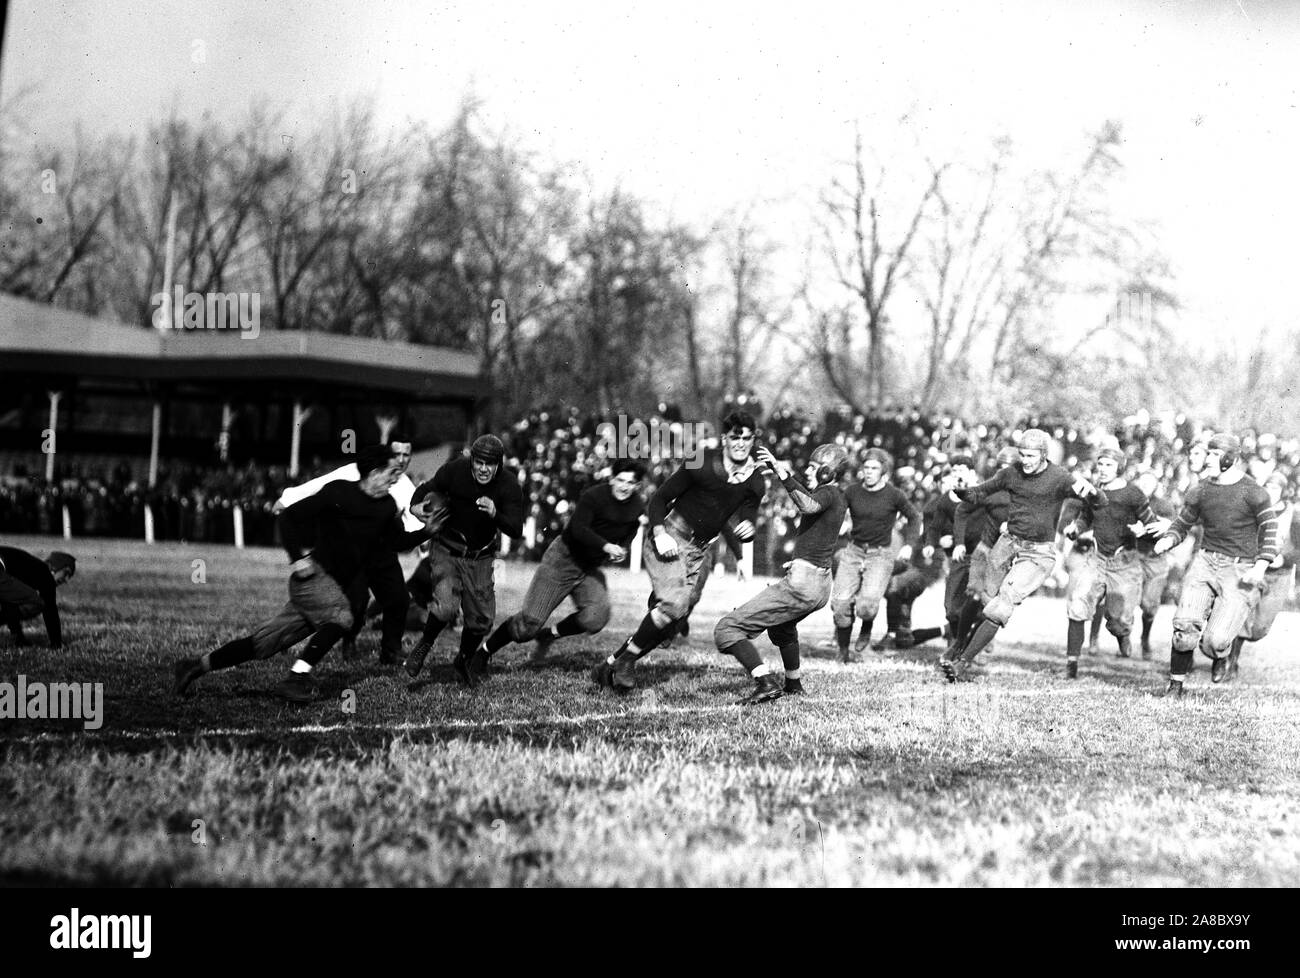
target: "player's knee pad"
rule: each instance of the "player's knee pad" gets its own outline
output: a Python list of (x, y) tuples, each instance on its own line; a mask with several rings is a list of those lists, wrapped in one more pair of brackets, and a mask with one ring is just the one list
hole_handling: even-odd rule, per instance
[(1200, 623), (1181, 620), (1175, 620), (1173, 628), (1172, 646), (1175, 652), (1194, 652), (1200, 644), (1203, 627)]
[(852, 625), (854, 608), (852, 600), (831, 600), (831, 607), (834, 626), (838, 628), (844, 628)]
[(855, 611), (857, 615), (862, 621), (871, 622), (875, 620), (879, 610), (880, 600), (870, 601), (870, 599), (858, 601), (855, 607)]
[(653, 610), (670, 622), (679, 621), (688, 614), (689, 606), (687, 601), (662, 598)]
[(986, 603), (982, 612), (983, 618), (1001, 627), (1006, 625), (1015, 606), (1013, 602), (999, 594)]
[(593, 634), (602, 630), (609, 622), (611, 615), (611, 610), (608, 602), (585, 607), (579, 610), (577, 621), (586, 633)]
[(509, 633), (514, 642), (521, 643), (533, 640), (544, 623), (534, 617), (521, 614), (516, 615), (510, 619), (510, 628)]

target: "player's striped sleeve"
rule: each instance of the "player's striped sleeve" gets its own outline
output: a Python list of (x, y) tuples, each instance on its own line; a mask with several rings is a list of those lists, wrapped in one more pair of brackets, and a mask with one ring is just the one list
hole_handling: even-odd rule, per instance
[(1258, 529), (1258, 538), (1259, 550), (1256, 559), (1271, 562), (1277, 557), (1279, 552), (1278, 531), (1278, 512), (1272, 505), (1266, 493), (1262, 492), (1263, 500), (1253, 499)]

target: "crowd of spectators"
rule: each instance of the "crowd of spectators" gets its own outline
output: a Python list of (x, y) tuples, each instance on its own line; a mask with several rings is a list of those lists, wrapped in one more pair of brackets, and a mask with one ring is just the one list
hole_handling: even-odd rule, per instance
[[(860, 415), (843, 409), (819, 418), (786, 406), (764, 415), (761, 404), (747, 394), (728, 407), (749, 411), (760, 419), (760, 439), (776, 456), (802, 465), (813, 448), (826, 440), (844, 444), (857, 461), (869, 447), (884, 447), (895, 459), (893, 481), (920, 503), (935, 492), (947, 461), (955, 453), (970, 454), (981, 469), (1026, 427), (1042, 427), (1055, 437), (1060, 464), (1087, 474), (1093, 454), (1104, 442), (1117, 443), (1130, 458), (1130, 476), (1149, 469), (1159, 477), (1162, 495), (1177, 506), (1189, 483), (1186, 450), (1190, 442), (1207, 434), (1202, 425), (1182, 414), (1153, 417), (1141, 413), (1112, 426), (1036, 417), (982, 421), (927, 415), (918, 409), (894, 408)], [(0, 481), (0, 532), (61, 534), (66, 506), (72, 536), (143, 537), (148, 504), (157, 540), (226, 543), (234, 540), (234, 509), (240, 510), (247, 545), (275, 545), (278, 541), (272, 506), (284, 486), (315, 476), (333, 465), (318, 463), (292, 481), (283, 467), (205, 468), (181, 465), (163, 469), (151, 490), (124, 463), (109, 471), (64, 471), (51, 483), (18, 470)], [(528, 510), (525, 540), (509, 548), (524, 559), (537, 559), (564, 524), (571, 506), (583, 490), (601, 479), (612, 454), (629, 448), (610, 432), (625, 432), (633, 422), (564, 409), (533, 411), (503, 432), (509, 465), (523, 473)], [(643, 442), (651, 485), (658, 485), (680, 462), (684, 453), (713, 444), (711, 427), (684, 419), (680, 411), (666, 403), (640, 422), (654, 436)], [(770, 491), (761, 510), (755, 549), (755, 572), (772, 572), (791, 547), (796, 514), (785, 492)], [(1300, 475), (1300, 438), (1279, 439), (1271, 433), (1242, 431), (1243, 448), (1251, 474), (1261, 481), (1276, 468), (1289, 476), (1293, 490)]]

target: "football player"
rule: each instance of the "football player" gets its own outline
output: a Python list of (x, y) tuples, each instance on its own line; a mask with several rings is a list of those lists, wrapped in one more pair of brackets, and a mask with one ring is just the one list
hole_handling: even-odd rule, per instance
[(268, 658), (310, 636), (310, 641), (292, 665), (290, 675), (273, 689), (274, 694), (293, 702), (308, 702), (317, 696), (311, 671), (354, 624), (348, 592), (359, 575), (371, 564), (375, 550), (407, 551), (429, 538), (436, 526), (423, 526), (417, 531), (406, 531), (389, 491), (398, 474), (388, 446), (373, 446), (359, 451), (356, 463), (361, 481), (335, 480), (280, 513), (280, 523), (285, 547), (291, 561), (288, 602), (278, 614), (255, 627), (253, 631), (197, 658), (185, 658), (175, 662), (175, 694), (183, 696), (197, 679), (211, 671), (229, 668), (251, 660)]
[(433, 478), (416, 489), (411, 506), (419, 508), (427, 496), (434, 492), (446, 500), (447, 514), (430, 546), (429, 557), (434, 588), (422, 639), (411, 649), (404, 667), (409, 677), (417, 677), (438, 635), (454, 619), (458, 605), (464, 614), (459, 651), (452, 664), (458, 678), (467, 685), (475, 685), (480, 675), (472, 670), (472, 658), (494, 623), (495, 603), (493, 564), (501, 533), (518, 540), (523, 534), (523, 496), (518, 473), (503, 466), (504, 445), (498, 437), (488, 434), (473, 441), (467, 457), (454, 458), (441, 466)]
[(1154, 554), (1163, 554), (1178, 544), (1196, 524), (1203, 527), (1202, 543), (1187, 570), (1173, 624), (1169, 681), (1162, 695), (1180, 699), (1198, 647), (1212, 660), (1212, 680), (1219, 683), (1226, 673), (1230, 648), (1258, 604), (1268, 568), (1278, 556), (1277, 516), (1267, 491), (1238, 468), (1240, 441), (1234, 435), (1218, 434), (1209, 441), (1200, 481), (1189, 490), (1176, 521), (1155, 543)]
[(1296, 556), (1300, 553), (1300, 525), (1295, 518), (1295, 506), (1284, 498), (1289, 488), (1286, 477), (1280, 471), (1273, 471), (1266, 480), (1264, 486), (1269, 495), (1278, 522), (1277, 535), (1279, 552), (1267, 569), (1262, 593), (1257, 605), (1240, 634), (1234, 639), (1228, 658), (1227, 669), (1217, 674), (1212, 673), (1212, 681), (1228, 682), (1237, 678), (1242, 647), (1247, 642), (1258, 642), (1267, 637), (1278, 614), (1290, 599), (1294, 589)]
[[(350, 656), (355, 652), (355, 640), (365, 620), (367, 591), (373, 594), (382, 613), (380, 663), (393, 665), (401, 660), (401, 650), (410, 598), (398, 557), (392, 550), (380, 549), (372, 553), (373, 564), (366, 567), (353, 583), (351, 595), (354, 623), (343, 641), (343, 655)], [(408, 532), (417, 532), (424, 524), (408, 511), (416, 487), (406, 473), (412, 456), (412, 446), (409, 442), (389, 441), (397, 477), (389, 490)], [(357, 482), (360, 476), (356, 463), (350, 463), (314, 479), (283, 491), (273, 509), (276, 513), (320, 491), (325, 485), (338, 480)]]
[[(600, 566), (606, 562), (619, 563), (627, 557), (627, 549), (639, 527), (645, 504), (640, 491), (645, 474), (645, 465), (631, 458), (614, 461), (609, 481), (583, 491), (562, 533), (548, 546), (528, 588), (521, 610), (498, 626), (475, 656), (472, 671), (480, 676), (487, 673), (488, 659), (508, 643), (536, 640), (535, 660), (544, 659), (552, 643), (560, 637), (599, 633), (608, 623), (611, 611), (607, 586)], [(542, 627), (567, 596), (572, 598), (577, 609), (552, 627)]]
[(596, 666), (591, 675), (593, 683), (625, 693), (635, 688), (635, 664), (665, 638), (669, 628), (688, 614), (691, 595), (707, 553), (723, 527), (733, 516), (740, 516), (733, 529), (742, 542), (753, 539), (758, 510), (765, 491), (765, 481), (752, 455), (758, 428), (752, 415), (736, 410), (723, 419), (721, 449), (704, 449), (698, 465), (684, 462), (652, 495), (648, 509), (651, 546), (645, 549), (645, 565), (658, 601), (614, 654)]
[(1157, 518), (1143, 492), (1122, 477), (1128, 460), (1119, 448), (1107, 446), (1098, 450), (1094, 464), (1095, 475), (1107, 501), (1101, 509), (1086, 503), (1074, 523), (1083, 532), (1091, 532), (1094, 547), (1073, 567), (1066, 592), (1067, 629), (1066, 678), (1077, 679), (1079, 658), (1084, 642), (1086, 624), (1093, 619), (1100, 605), (1103, 609), (1107, 628), (1118, 640), (1118, 657), (1130, 658), (1132, 618), (1141, 598), (1143, 578), (1136, 547), (1137, 540)]
[(1003, 488), (1009, 493), (1007, 529), (1001, 533), (990, 554), (990, 565), (1008, 567), (994, 597), (984, 605), (981, 622), (961, 648), (946, 652), (939, 665), (949, 682), (965, 681), (970, 666), (1020, 604), (1035, 592), (1054, 570), (1057, 562), (1056, 533), (1062, 506), (1067, 499), (1095, 497), (1094, 506), (1106, 505), (1105, 493), (1046, 459), (1051, 439), (1043, 430), (1030, 428), (1021, 436), (1019, 465), (1002, 469), (993, 478), (972, 488), (956, 490), (958, 497), (977, 504)]
[[(893, 573), (895, 559), (908, 560), (919, 537), (921, 514), (905, 493), (889, 481), (893, 463), (889, 453), (879, 448), (867, 449), (862, 467), (862, 483), (849, 486), (846, 496), (851, 523), (850, 541), (840, 552), (830, 601), (841, 662), (856, 662), (869, 643), (873, 624)], [(893, 546), (894, 526), (900, 514), (907, 522), (904, 545), (896, 552)], [(849, 647), (855, 613), (862, 621), (861, 630), (853, 651)]]
[(54, 552), (44, 561), (19, 548), (0, 547), (0, 609), (17, 646), (29, 645), (23, 631), (22, 620), (41, 615), (44, 621), (49, 649), (60, 649), (63, 645), (63, 636), (55, 589), (74, 577), (76, 566), (75, 557), (63, 552)]
[[(733, 655), (755, 681), (753, 689), (740, 703), (748, 706), (770, 701), (784, 694), (802, 694), (798, 623), (828, 602), (832, 584), (831, 559), (848, 503), (838, 483), (848, 465), (848, 453), (841, 445), (825, 444), (814, 449), (805, 473), (807, 486), (794, 476), (788, 464), (779, 461), (763, 446), (755, 451), (757, 460), (775, 472), (800, 514), (793, 554), (783, 578), (725, 616), (715, 625), (714, 638), (720, 652)], [(772, 674), (751, 640), (765, 630), (780, 653), (784, 667), (784, 684)]]

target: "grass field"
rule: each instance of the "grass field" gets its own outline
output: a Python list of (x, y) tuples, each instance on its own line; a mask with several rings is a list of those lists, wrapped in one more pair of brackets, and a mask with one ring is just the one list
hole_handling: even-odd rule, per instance
[[(318, 671), (325, 696), (307, 707), (288, 707), (265, 693), (288, 669), (286, 657), (203, 678), (190, 701), (171, 697), (171, 662), (234, 636), (283, 603), (286, 571), (280, 551), (77, 540), (78, 576), (62, 593), (68, 648), (50, 653), (38, 621), (26, 650), (0, 635), (0, 681), (103, 682), (104, 725), (91, 733), (78, 721), (0, 720), (0, 882), (11, 884), (684, 885), (1300, 886), (1300, 663), (1294, 654), (1300, 616), (1284, 614), (1267, 641), (1246, 651), (1238, 684), (1211, 688), (1203, 661), (1181, 703), (1154, 699), (1166, 663), (1116, 660), (1108, 634), (1075, 683), (1062, 679), (1064, 610), (1056, 599), (1033, 599), (1020, 610), (976, 683), (949, 687), (931, 668), (939, 647), (844, 667), (817, 644), (831, 636), (829, 611), (819, 612), (804, 630), (808, 695), (745, 711), (731, 703), (748, 685), (735, 662), (712, 650), (712, 622), (762, 584), (713, 580), (696, 614), (690, 645), (656, 653), (640, 671), (642, 689), (626, 699), (592, 688), (585, 673), (596, 653), (614, 648), (639, 617), (648, 587), (642, 575), (611, 574), (616, 616), (606, 635), (557, 643), (552, 663), (529, 667), (526, 648), (507, 648), (488, 686), (471, 692), (454, 685), (449, 663), (455, 636), (442, 636), (429, 682), (413, 690), (395, 667), (379, 667), (372, 632), (361, 639), (365, 658), (344, 662), (335, 650)], [(498, 573), (498, 616), (516, 609), (532, 567), (509, 564)], [(938, 588), (917, 603), (916, 624), (939, 623)], [(45, 554), (53, 541), (21, 537), (8, 541)], [(1172, 608), (1165, 607), (1155, 636), (1166, 649)], [(195, 559), (205, 561), (206, 583), (192, 583)]]

